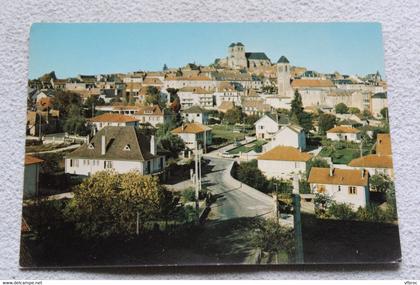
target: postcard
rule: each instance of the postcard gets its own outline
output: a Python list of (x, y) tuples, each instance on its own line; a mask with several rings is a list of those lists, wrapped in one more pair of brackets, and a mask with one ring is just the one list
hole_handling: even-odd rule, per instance
[(41, 23), (31, 25), (29, 66), (20, 261), (22, 267), (81, 267), (104, 266), (306, 264), (396, 263), (401, 260), (388, 106), (381, 25), (376, 23), (179, 23), (71, 24)]

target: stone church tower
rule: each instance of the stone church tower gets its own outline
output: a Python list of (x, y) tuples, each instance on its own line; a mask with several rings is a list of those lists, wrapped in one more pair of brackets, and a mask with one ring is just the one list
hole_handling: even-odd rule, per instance
[(239, 42), (237, 43), (232, 43), (228, 48), (228, 67), (238, 69), (242, 68), (246, 68), (247, 66), (247, 59), (245, 53), (245, 48), (243, 44)]
[(283, 97), (292, 97), (293, 95), (293, 90), (290, 83), (291, 77), (291, 68), (290, 64), (288, 60), (285, 56), (281, 56), (279, 60), (277, 62), (277, 78), (278, 96)]

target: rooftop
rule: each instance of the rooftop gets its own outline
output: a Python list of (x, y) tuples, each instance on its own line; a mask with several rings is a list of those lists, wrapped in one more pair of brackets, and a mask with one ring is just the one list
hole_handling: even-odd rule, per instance
[(44, 160), (41, 159), (31, 155), (26, 154), (25, 157), (25, 163), (24, 161), (25, 166), (29, 165), (42, 163)]
[(376, 154), (381, 155), (392, 155), (391, 142), (390, 136), (391, 135), (382, 133), (377, 135), (376, 150)]
[(345, 185), (364, 186), (368, 186), (368, 174), (366, 170), (342, 169), (336, 168), (332, 169), (332, 175), (330, 176), (330, 168), (322, 168), (312, 167), (310, 173), (308, 180), (309, 183), (316, 183), (336, 185)]
[(378, 168), (393, 168), (392, 156), (388, 155), (384, 155), (370, 154), (371, 155), (362, 156), (362, 157), (351, 160), (349, 164), (347, 165), (354, 167)]
[(139, 121), (139, 120), (133, 117), (125, 115), (112, 113), (104, 113), (106, 114), (99, 115), (90, 119), (91, 122), (135, 122)]
[(311, 159), (312, 155), (308, 153), (302, 152), (298, 149), (293, 147), (282, 146), (278, 146), (256, 158), (259, 160), (269, 160), (290, 161), (301, 161), (305, 162)]
[(192, 133), (194, 134), (201, 133), (205, 131), (211, 130), (211, 128), (205, 126), (199, 123), (186, 123), (181, 126), (171, 131), (171, 132), (175, 134), (184, 133)]
[(294, 79), (291, 84), (293, 88), (320, 88), (335, 87), (335, 86), (331, 80), (311, 79)]
[(361, 132), (357, 129), (352, 127), (342, 126), (337, 126), (327, 131), (327, 133), (358, 133)]

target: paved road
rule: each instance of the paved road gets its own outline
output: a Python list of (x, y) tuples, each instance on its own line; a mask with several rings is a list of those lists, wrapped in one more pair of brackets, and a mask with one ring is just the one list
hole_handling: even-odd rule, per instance
[(220, 196), (217, 200), (211, 207), (210, 220), (219, 221), (243, 217), (247, 217), (264, 216), (273, 211), (273, 204), (266, 201), (262, 201), (249, 195), (245, 192), (241, 190), (241, 184), (234, 180), (230, 179), (230, 175), (226, 175), (232, 160), (210, 157), (205, 157), (206, 160), (209, 160), (209, 164), (204, 167), (202, 180), (203, 182), (213, 194), (217, 194)]

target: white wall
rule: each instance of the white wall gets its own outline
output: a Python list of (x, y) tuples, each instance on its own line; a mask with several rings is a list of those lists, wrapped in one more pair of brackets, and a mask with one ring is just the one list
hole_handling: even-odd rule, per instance
[(274, 135), (279, 129), (279, 127), (277, 123), (270, 118), (266, 116), (265, 116), (261, 118), (261, 119), (257, 121), (255, 125), (256, 131), (256, 137), (259, 139), (271, 139)]
[(307, 167), (307, 163), (299, 161), (290, 161), (268, 160), (258, 160), (258, 167), (268, 179), (273, 177), (279, 179), (281, 178), (286, 179), (292, 178), (294, 174), (305, 174)]
[(369, 192), (367, 187), (363, 186), (356, 186), (356, 194), (349, 194), (349, 189), (350, 185), (336, 185), (316, 183), (311, 183), (311, 189), (312, 193), (317, 193), (320, 187), (324, 187), (325, 191), (324, 193), (328, 195), (335, 201), (339, 203), (346, 203), (351, 204), (353, 209), (355, 210), (359, 207), (365, 207), (369, 201)]
[(360, 142), (360, 133), (327, 133), (327, 138), (332, 140), (335, 141), (347, 141)]
[(263, 146), (264, 151), (267, 151), (273, 149), (274, 147), (281, 146), (289, 146), (302, 149), (303, 151), (306, 147), (306, 138), (304, 132), (297, 133), (293, 131), (289, 128), (287, 127), (283, 127), (277, 132), (269, 143)]

